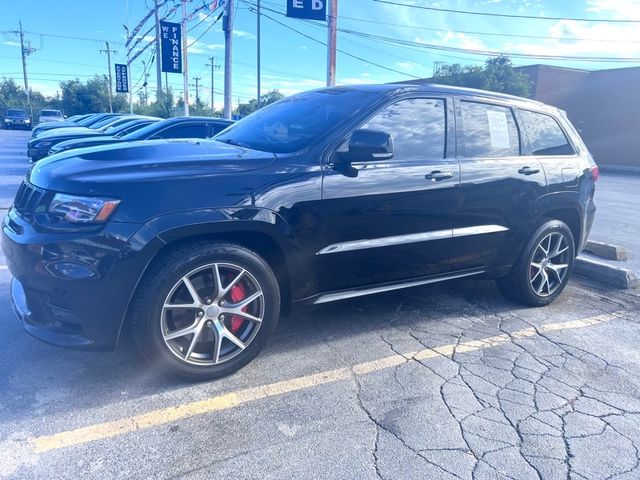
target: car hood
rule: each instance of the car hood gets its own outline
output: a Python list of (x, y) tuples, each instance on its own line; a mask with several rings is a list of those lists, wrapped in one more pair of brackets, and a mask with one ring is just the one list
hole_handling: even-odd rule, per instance
[(52, 150), (56, 151), (61, 151), (69, 149), (85, 148), (88, 147), (99, 146), (122, 142), (122, 140), (113, 136), (106, 135), (102, 136), (91, 136), (87, 138), (77, 138), (66, 140), (55, 145)]
[(69, 135), (102, 135), (103, 133), (96, 130), (91, 129), (84, 127), (80, 127), (76, 126), (74, 127), (66, 127), (55, 129), (47, 130), (38, 135), (38, 140), (45, 140), (54, 137)]
[(195, 140), (159, 140), (135, 142), (124, 142), (113, 145), (85, 148), (55, 154), (36, 164), (31, 171), (28, 178), (31, 183), (44, 189), (69, 193), (88, 194), (117, 194), (121, 191), (128, 191), (131, 183), (146, 184), (151, 182), (164, 181), (174, 183), (182, 180), (191, 182), (198, 178), (255, 170), (266, 167), (276, 159), (273, 153), (255, 151), (210, 140)]

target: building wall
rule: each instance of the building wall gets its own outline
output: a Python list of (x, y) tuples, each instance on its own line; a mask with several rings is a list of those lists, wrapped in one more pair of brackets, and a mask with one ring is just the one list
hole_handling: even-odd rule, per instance
[(578, 130), (597, 163), (604, 165), (640, 166), (640, 94), (640, 67), (592, 71), (565, 69), (539, 65), (518, 68), (528, 74), (534, 83), (531, 96), (535, 99), (558, 107), (566, 111), (569, 118)]

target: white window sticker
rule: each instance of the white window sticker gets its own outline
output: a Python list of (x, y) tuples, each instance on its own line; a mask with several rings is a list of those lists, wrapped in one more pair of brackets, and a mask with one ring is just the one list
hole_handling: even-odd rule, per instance
[(495, 148), (503, 148), (507, 149), (511, 147), (510, 142), (507, 119), (507, 112), (492, 110), (487, 110), (486, 113), (489, 125), (491, 146)]

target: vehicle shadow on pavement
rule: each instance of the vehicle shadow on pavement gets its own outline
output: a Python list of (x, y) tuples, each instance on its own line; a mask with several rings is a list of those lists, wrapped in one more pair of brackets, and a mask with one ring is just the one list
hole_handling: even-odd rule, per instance
[[(167, 398), (179, 393), (190, 400), (348, 366), (359, 362), (372, 360), (394, 354), (394, 350), (384, 336), (396, 327), (404, 329), (438, 327), (439, 318), (477, 317), (480, 322), (485, 315), (499, 315), (519, 307), (502, 297), (492, 282), (465, 280), (445, 284), (422, 287), (310, 307), (297, 307), (289, 317), (282, 317), (272, 339), (263, 353), (253, 362), (236, 374), (220, 380), (195, 384), (169, 377), (142, 360), (130, 338), (126, 334), (116, 352), (86, 352), (66, 350), (43, 344), (27, 335), (8, 310), (0, 314), (0, 322), (7, 324), (9, 347), (0, 353), (0, 364), (5, 366), (0, 375), (0, 421), (18, 421), (24, 417), (58, 414), (152, 397)], [(572, 300), (566, 293), (554, 306)]]

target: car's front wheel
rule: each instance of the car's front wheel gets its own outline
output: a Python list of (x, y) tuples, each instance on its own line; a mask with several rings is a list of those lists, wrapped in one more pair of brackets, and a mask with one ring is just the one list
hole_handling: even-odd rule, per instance
[(280, 309), (280, 294), (276, 277), (267, 262), (256, 253), (239, 245), (223, 243), (195, 242), (173, 250), (156, 262), (145, 275), (132, 305), (131, 314), (135, 341), (150, 363), (189, 379), (204, 380), (226, 376), (243, 367), (258, 355), (275, 329)]
[(560, 295), (566, 286), (573, 267), (575, 256), (575, 247), (574, 238), (570, 229), (564, 222), (557, 220), (549, 220), (539, 227), (530, 240), (509, 275), (496, 281), (499, 288), (506, 296), (520, 303), (531, 306), (543, 306), (551, 303)]

